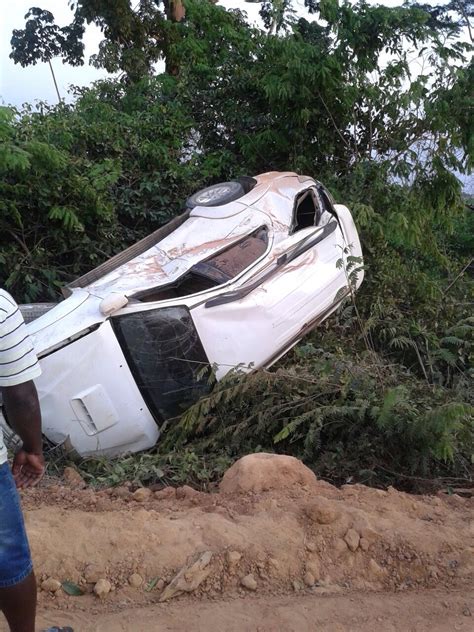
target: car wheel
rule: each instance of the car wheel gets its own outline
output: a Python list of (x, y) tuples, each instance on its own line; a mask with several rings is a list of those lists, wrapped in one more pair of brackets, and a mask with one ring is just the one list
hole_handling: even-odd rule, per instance
[(223, 205), (231, 202), (243, 196), (245, 193), (243, 186), (239, 182), (231, 181), (213, 185), (199, 191), (188, 198), (187, 203), (187, 208), (193, 208), (196, 206), (210, 207)]

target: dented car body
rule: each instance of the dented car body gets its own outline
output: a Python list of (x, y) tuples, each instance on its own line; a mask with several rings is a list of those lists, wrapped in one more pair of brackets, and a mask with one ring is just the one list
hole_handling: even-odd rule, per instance
[(66, 299), (28, 324), (43, 370), (37, 384), (42, 410), (44, 435), (55, 444), (65, 444), (81, 455), (103, 454), (112, 455), (146, 449), (156, 444), (163, 421), (178, 416), (208, 389), (203, 367), (214, 366), (218, 380), (236, 366), (246, 370), (269, 366), (336, 309), (348, 287), (344, 269), (335, 265), (345, 247), (351, 246), (351, 255), (361, 256), (361, 246), (351, 214), (345, 206), (334, 204), (324, 186), (310, 178), (291, 173), (272, 172), (243, 180), (237, 192), (212, 189), (193, 200), (186, 212), (156, 232), (65, 288)]

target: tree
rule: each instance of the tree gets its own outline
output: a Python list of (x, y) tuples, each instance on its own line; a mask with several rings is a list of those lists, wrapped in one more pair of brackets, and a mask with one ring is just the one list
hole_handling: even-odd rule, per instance
[(69, 26), (59, 27), (54, 24), (54, 17), (52, 13), (38, 8), (31, 8), (26, 15), (27, 22), (23, 31), (17, 30), (13, 31), (11, 42), (12, 48), (11, 58), (24, 67), (41, 61), (49, 64), (59, 102), (61, 99), (51, 62), (54, 57), (63, 56), (63, 62), (73, 65), (83, 64), (82, 60), (84, 48), (81, 40), (84, 33), (84, 27), (79, 20), (74, 20)]
[(246, 3), (257, 4), (261, 4), (260, 15), (267, 30), (270, 35), (277, 33), (292, 23), (294, 17), (293, 0), (245, 0)]
[[(153, 65), (164, 57), (166, 64), (166, 72), (176, 76), (179, 71), (175, 50), (179, 25), (185, 20), (186, 12), (183, 0), (141, 0), (137, 3), (127, 0), (79, 0), (75, 2), (68, 0), (74, 15), (72, 23), (61, 28), (54, 24), (54, 17), (52, 13), (36, 8), (30, 10), (26, 17), (30, 18), (23, 30), (15, 30), (11, 42), (13, 51), (10, 56), (18, 63), (25, 65), (33, 64), (40, 60), (49, 62), (54, 56), (62, 56), (64, 63), (75, 65), (84, 64), (84, 47), (82, 41), (86, 24), (95, 23), (101, 30), (105, 39), (99, 44), (99, 53), (90, 59), (94, 66), (105, 68), (110, 73), (122, 72), (127, 80), (134, 82), (153, 73)], [(218, 0), (205, 0), (214, 4)]]

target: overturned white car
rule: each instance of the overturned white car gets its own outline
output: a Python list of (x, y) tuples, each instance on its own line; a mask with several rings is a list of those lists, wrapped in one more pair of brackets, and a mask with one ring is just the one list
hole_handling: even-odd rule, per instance
[(149, 448), (157, 442), (161, 422), (179, 415), (207, 390), (207, 378), (202, 377), (204, 366), (216, 366), (218, 379), (234, 367), (268, 367), (337, 308), (347, 287), (346, 271), (335, 263), (350, 244), (352, 256), (362, 256), (359, 239), (351, 214), (345, 206), (334, 204), (325, 188), (313, 179), (292, 173), (273, 172), (211, 187), (189, 198), (187, 211), (162, 228), (65, 288), (66, 299), (28, 324), (44, 372), (37, 381), (43, 417), (43, 433), (54, 444), (64, 443), (81, 455), (103, 454), (112, 455)]

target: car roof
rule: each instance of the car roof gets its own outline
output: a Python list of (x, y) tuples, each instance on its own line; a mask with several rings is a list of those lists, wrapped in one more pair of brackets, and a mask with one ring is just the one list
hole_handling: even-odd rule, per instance
[(112, 292), (118, 292), (129, 296), (150, 288), (173, 283), (195, 264), (205, 260), (251, 233), (265, 224), (272, 234), (270, 241), (279, 241), (287, 236), (292, 222), (293, 209), (295, 196), (315, 181), (292, 172), (270, 172), (256, 176), (257, 185), (241, 198), (226, 205), (215, 207), (206, 207), (196, 206), (191, 212), (189, 218), (166, 237), (129, 261), (111, 271), (83, 288), (93, 294), (102, 298)]

